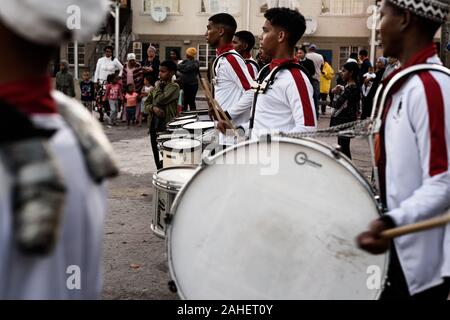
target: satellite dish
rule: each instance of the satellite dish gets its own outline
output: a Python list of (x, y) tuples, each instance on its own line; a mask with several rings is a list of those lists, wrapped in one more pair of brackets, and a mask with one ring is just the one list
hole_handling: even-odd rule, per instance
[(306, 28), (305, 35), (313, 35), (317, 30), (318, 25), (316, 19), (312, 17), (307, 17), (305, 18), (306, 22)]
[(156, 6), (152, 8), (151, 12), (151, 16), (154, 21), (160, 23), (164, 22), (167, 18), (167, 14), (168, 14), (166, 7)]

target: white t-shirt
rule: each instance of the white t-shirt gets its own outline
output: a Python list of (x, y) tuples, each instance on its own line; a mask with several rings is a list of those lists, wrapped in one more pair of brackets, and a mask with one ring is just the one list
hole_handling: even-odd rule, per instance
[(313, 61), (315, 68), (316, 73), (315, 74), (313, 77), (315, 80), (320, 81), (320, 76), (322, 73), (321, 69), (323, 64), (324, 64), (324, 60), (323, 56), (315, 52), (311, 52), (307, 54), (306, 57), (307, 58)]

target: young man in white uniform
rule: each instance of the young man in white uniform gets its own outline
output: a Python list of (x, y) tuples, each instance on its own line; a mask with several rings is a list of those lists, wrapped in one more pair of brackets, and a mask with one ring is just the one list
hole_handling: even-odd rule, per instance
[[(298, 61), (294, 57), (296, 45), (303, 35), (306, 28), (305, 18), (299, 12), (285, 8), (274, 8), (267, 11), (265, 15), (266, 21), (263, 28), (261, 47), (267, 55), (273, 58), (268, 68), (272, 71), (277, 68), (281, 68), (266, 93), (260, 93), (257, 97), (253, 133), (259, 135), (282, 131), (288, 133), (295, 132), (300, 133), (314, 131), (317, 127), (317, 122), (313, 98), (313, 88), (305, 73), (299, 69)], [(244, 110), (237, 105), (227, 111), (232, 120), (240, 115)], [(282, 68), (289, 65), (294, 65), (298, 68), (291, 67)], [(265, 81), (269, 79), (270, 74), (265, 77)], [(262, 71), (267, 74), (266, 69)]]
[[(248, 72), (244, 59), (235, 51), (232, 45), (232, 40), (237, 28), (237, 24), (235, 20), (231, 15), (225, 13), (221, 13), (211, 17), (207, 26), (206, 36), (208, 44), (216, 48), (218, 56), (213, 64), (213, 75), (216, 75), (213, 79), (214, 93), (215, 98), (224, 111), (226, 111), (233, 107), (237, 106), (244, 111), (237, 117), (233, 119), (233, 124), (237, 127), (249, 121), (251, 108), (253, 97), (253, 93), (251, 90), (252, 79)], [(221, 137), (222, 144), (234, 144), (223, 137)]]
[(259, 66), (252, 56), (252, 52), (254, 48), (255, 44), (255, 36), (251, 32), (247, 31), (238, 31), (234, 36), (232, 43), (234, 48), (245, 60), (246, 65), (248, 71), (251, 78), (255, 80), (259, 72)]
[[(384, 107), (383, 120), (379, 141), (378, 164), (380, 168), (381, 195), (388, 214), (382, 218), (372, 223), (369, 231), (359, 236), (358, 243), (361, 248), (373, 254), (382, 254), (391, 247), (391, 258), (388, 274), (388, 282), (381, 299), (429, 299), (446, 300), (450, 290), (450, 225), (397, 238), (392, 244), (388, 241), (381, 238), (380, 234), (386, 229), (412, 224), (440, 216), (450, 208), (450, 177), (449, 166), (450, 144), (450, 77), (440, 72), (424, 71), (412, 75), (397, 84), (390, 94), (390, 98)], [(419, 64), (441, 64), (433, 40), (434, 36), (450, 11), (450, 0), (421, 1), (417, 0), (386, 0), (382, 5), (381, 37), (386, 56), (398, 57), (402, 64), (400, 71)], [(393, 74), (385, 82), (392, 80)]]
[[(46, 73), (53, 51), (66, 41), (84, 41), (92, 37), (109, 10), (109, 2), (100, 0), (33, 0), (27, 1), (3, 0), (0, 9), (0, 40), (2, 44), (0, 54), (0, 111), (4, 116), (0, 120), (0, 299), (99, 299), (102, 290), (101, 260), (102, 256), (103, 224), (106, 211), (106, 195), (102, 179), (118, 173), (110, 153), (112, 149), (98, 124), (78, 102), (53, 91), (50, 78)], [(67, 30), (67, 8), (73, 4), (81, 9), (81, 30)], [(33, 51), (33, 60), (28, 59), (26, 54)]]

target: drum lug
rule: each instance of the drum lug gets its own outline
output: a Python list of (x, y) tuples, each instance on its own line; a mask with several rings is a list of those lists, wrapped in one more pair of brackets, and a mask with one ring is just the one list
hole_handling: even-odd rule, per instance
[(173, 293), (177, 293), (178, 291), (176, 284), (174, 281), (170, 281), (168, 284), (168, 286), (169, 290)]
[(340, 160), (342, 156), (341, 151), (342, 153), (342, 147), (338, 145), (334, 145), (336, 146), (333, 146), (332, 151), (331, 149), (332, 154), (336, 160)]
[(164, 221), (166, 225), (170, 225), (173, 218), (174, 217), (170, 214), (166, 214), (165, 219), (164, 217)]

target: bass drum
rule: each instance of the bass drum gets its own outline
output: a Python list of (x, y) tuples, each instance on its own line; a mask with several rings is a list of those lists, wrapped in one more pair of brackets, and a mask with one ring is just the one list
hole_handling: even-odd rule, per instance
[(335, 150), (313, 140), (297, 140), (274, 138), (269, 142), (246, 142), (223, 151), (213, 158), (204, 160), (204, 164), (178, 194), (172, 209), (174, 215), (169, 226), (167, 243), (170, 271), (174, 286), (181, 298), (192, 300), (311, 300), (365, 300), (379, 298), (387, 269), (388, 255), (372, 256), (358, 249), (355, 240), (358, 234), (367, 228), (371, 221), (379, 217), (378, 206), (370, 186), (350, 161)]

